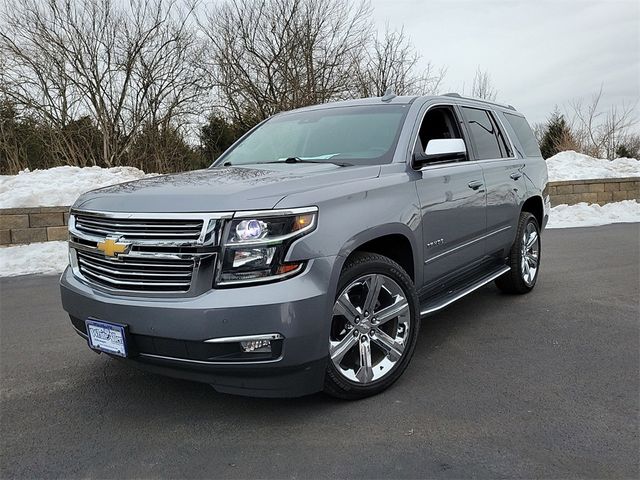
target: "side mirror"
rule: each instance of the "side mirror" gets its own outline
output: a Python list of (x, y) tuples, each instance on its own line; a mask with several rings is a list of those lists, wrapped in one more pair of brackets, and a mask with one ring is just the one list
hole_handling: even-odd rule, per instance
[(464, 140), (459, 138), (457, 139), (433, 139), (428, 142), (426, 149), (424, 153), (416, 153), (414, 157), (415, 164), (419, 164), (455, 161), (462, 161), (467, 159), (467, 152)]

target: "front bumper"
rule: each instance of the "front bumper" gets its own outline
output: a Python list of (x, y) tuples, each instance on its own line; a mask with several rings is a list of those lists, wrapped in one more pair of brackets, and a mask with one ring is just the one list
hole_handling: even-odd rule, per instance
[[(86, 338), (83, 321), (90, 317), (100, 320), (128, 325), (131, 356), (124, 360), (146, 370), (175, 377), (210, 383), (217, 391), (255, 396), (278, 397), (300, 396), (322, 390), (327, 357), (331, 312), (335, 287), (332, 274), (336, 256), (312, 259), (303, 273), (293, 278), (270, 284), (228, 289), (213, 289), (199, 296), (163, 298), (113, 294), (80, 280), (67, 268), (60, 281), (63, 308), (69, 313), (75, 330)], [(253, 361), (247, 353), (242, 359), (221, 356), (206, 339), (277, 333), (284, 337), (277, 349), (275, 358), (266, 359), (258, 354)]]

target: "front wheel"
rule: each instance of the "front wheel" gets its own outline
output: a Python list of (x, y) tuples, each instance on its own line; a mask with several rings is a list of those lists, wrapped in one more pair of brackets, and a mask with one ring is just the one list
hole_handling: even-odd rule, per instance
[(412, 356), (419, 331), (419, 304), (413, 283), (408, 275), (398, 264), (383, 256), (369, 253), (357, 253), (347, 261), (340, 278), (337, 297), (333, 309), (329, 342), (329, 360), (325, 380), (325, 393), (344, 399), (359, 399), (376, 394), (387, 388), (401, 376)]
[(540, 228), (537, 220), (534, 215), (528, 212), (522, 212), (519, 219), (516, 239), (511, 249), (508, 260), (511, 270), (500, 277), (495, 282), (499, 289), (507, 293), (523, 294), (527, 293), (533, 289), (537, 281), (540, 265), (541, 247)]

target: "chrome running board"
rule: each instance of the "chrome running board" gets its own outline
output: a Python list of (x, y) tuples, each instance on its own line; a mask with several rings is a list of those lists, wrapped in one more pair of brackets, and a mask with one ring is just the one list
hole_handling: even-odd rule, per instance
[(509, 266), (503, 266), (500, 269), (480, 278), (479, 280), (469, 285), (464, 287), (460, 290), (450, 290), (446, 296), (438, 296), (432, 300), (433, 302), (426, 301), (424, 305), (421, 306), (421, 316), (424, 316), (433, 313), (442, 309), (496, 279), (510, 270)]

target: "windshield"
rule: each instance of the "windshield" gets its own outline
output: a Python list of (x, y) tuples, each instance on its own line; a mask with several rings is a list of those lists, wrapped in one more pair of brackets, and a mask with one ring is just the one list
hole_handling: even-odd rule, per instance
[(335, 107), (302, 112), (287, 113), (271, 118), (256, 129), (240, 143), (217, 160), (213, 165), (243, 165), (278, 162), (309, 162), (336, 163), (344, 165), (355, 164), (375, 164), (390, 163), (408, 105), (368, 105), (349, 107)]

